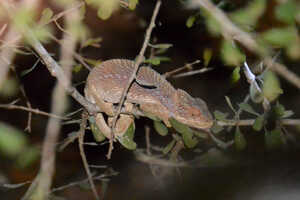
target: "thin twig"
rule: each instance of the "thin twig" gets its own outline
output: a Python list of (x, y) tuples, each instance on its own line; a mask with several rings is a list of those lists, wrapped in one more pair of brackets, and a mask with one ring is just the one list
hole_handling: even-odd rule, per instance
[(84, 165), (85, 170), (87, 174), (90, 185), (96, 199), (99, 200), (99, 196), (96, 189), (91, 172), (90, 171), (87, 160), (85, 155), (84, 148), (84, 136), (85, 130), (87, 125), (88, 113), (87, 114), (85, 110), (82, 115), (82, 120), (79, 132), (78, 141), (80, 152), (81, 157)]
[(233, 23), (231, 21), (222, 10), (215, 6), (211, 1), (207, 0), (192, 0), (192, 3), (205, 9), (213, 16), (220, 25), (221, 29), (222, 29), (221, 34), (227, 39), (231, 40), (235, 40), (241, 43), (245, 47), (252, 52), (261, 57), (268, 68), (274, 71), (281, 76), (291, 83), (299, 89), (300, 89), (300, 79), (294, 72), (290, 71), (287, 67), (283, 65), (273, 61), (273, 60), (268, 53), (265, 48), (261, 47), (256, 41), (253, 36), (246, 32), (242, 30), (237, 26)]
[[(244, 126), (250, 126), (254, 124), (255, 120), (253, 119), (244, 119), (242, 120), (237, 121), (235, 120), (217, 121), (217, 125), (222, 126), (237, 126), (235, 125)], [(288, 126), (299, 126), (300, 124), (300, 119), (281, 119), (279, 120), (278, 120), (280, 124)]]
[(117, 113), (115, 115), (113, 119), (112, 128), (112, 133), (111, 131), (112, 136), (110, 139), (110, 145), (109, 150), (107, 154), (107, 158), (110, 160), (113, 148), (114, 133), (117, 120), (121, 112), (122, 107), (124, 103), (127, 93), (133, 81), (135, 80), (137, 72), (139, 68), (139, 65), (143, 62), (144, 58), (145, 51), (150, 39), (152, 31), (155, 26), (155, 20), (157, 16), (161, 4), (161, 0), (158, 0), (156, 3), (151, 20), (150, 24), (147, 30), (146, 29), (146, 34), (143, 45), (141, 49), (135, 62), (134, 70), (130, 78), (129, 79), (127, 84), (122, 93), (122, 97), (121, 98), (117, 109)]
[(40, 115), (42, 115), (55, 118), (60, 119), (66, 120), (70, 118), (60, 116), (50, 113), (45, 112), (38, 109), (35, 109), (22, 106), (10, 104), (0, 104), (0, 108), (2, 108), (12, 110), (16, 109), (17, 110), (21, 110), (28, 111), (28, 112)]
[(188, 69), (186, 70), (191, 70), (193, 69), (193, 65), (197, 64), (201, 62), (200, 60), (197, 60), (191, 63), (187, 63), (183, 66), (175, 69), (171, 71), (165, 73), (162, 75), (166, 78), (173, 76), (173, 74), (175, 74), (179, 72)]
[(213, 70), (213, 68), (203, 68), (201, 69), (188, 72), (182, 73), (172, 76), (172, 78), (178, 78), (182, 77), (191, 76), (196, 74), (205, 73), (205, 72)]
[(35, 50), (39, 55), (48, 69), (52, 76), (56, 77), (60, 83), (69, 94), (79, 103), (88, 110), (89, 113), (94, 114), (92, 113), (96, 113), (99, 111), (98, 107), (88, 101), (73, 87), (69, 85), (67, 80), (68, 80), (60, 66), (57, 63), (49, 54), (47, 51), (39, 41), (31, 34), (30, 34), (32, 43), (31, 44)]

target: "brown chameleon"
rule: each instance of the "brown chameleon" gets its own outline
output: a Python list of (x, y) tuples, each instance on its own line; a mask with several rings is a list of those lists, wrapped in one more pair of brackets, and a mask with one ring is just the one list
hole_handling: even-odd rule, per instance
[[(134, 116), (138, 115), (145, 116), (150, 116), (163, 121), (167, 128), (171, 126), (169, 120), (171, 117), (179, 122), (191, 127), (198, 129), (206, 129), (212, 127), (213, 120), (205, 102), (198, 98), (194, 98), (184, 91), (180, 89), (176, 89), (161, 75), (149, 67), (145, 66), (141, 66), (138, 71), (135, 82), (132, 83), (125, 100), (123, 109), (126, 113), (121, 114), (116, 124), (116, 134), (123, 134), (134, 120)], [(123, 91), (125, 86), (128, 84), (129, 79), (133, 72), (135, 64), (133, 61), (124, 59), (114, 59), (103, 62), (94, 68), (90, 73), (87, 79), (85, 90), (85, 94), (87, 99), (98, 106), (101, 111), (109, 116), (108, 121), (110, 125)], [(96, 123), (100, 130), (107, 138), (111, 137), (111, 130), (105, 121), (102, 113), (98, 113), (96, 117)]]

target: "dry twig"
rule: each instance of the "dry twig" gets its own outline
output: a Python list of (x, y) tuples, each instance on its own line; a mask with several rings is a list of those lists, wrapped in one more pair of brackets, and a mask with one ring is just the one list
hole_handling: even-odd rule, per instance
[(152, 31), (155, 26), (155, 20), (157, 16), (161, 4), (161, 0), (157, 0), (157, 2), (154, 9), (149, 27), (148, 28), (146, 31), (146, 33), (142, 48), (141, 49), (135, 62), (135, 65), (134, 70), (130, 78), (129, 79), (127, 84), (122, 93), (122, 97), (121, 98), (117, 109), (117, 113), (115, 115), (113, 119), (112, 128), (112, 133), (111, 131), (112, 136), (110, 140), (110, 145), (109, 150), (107, 156), (108, 159), (112, 158), (111, 157), (112, 152), (113, 148), (114, 132), (117, 120), (121, 112), (122, 107), (124, 103), (127, 93), (133, 81), (135, 80), (137, 72), (139, 68), (139, 65), (143, 62), (144, 58), (144, 56), (147, 46), (148, 46)]
[(295, 86), (300, 90), (300, 79), (295, 73), (291, 71), (285, 66), (276, 62), (274, 62), (272, 58), (267, 54), (266, 50), (259, 46), (255, 39), (248, 33), (242, 30), (233, 23), (231, 21), (222, 10), (215, 6), (211, 1), (207, 0), (192, 0), (193, 4), (201, 7), (208, 11), (219, 23), (222, 30), (221, 33), (225, 38), (233, 41), (236, 40), (249, 50), (262, 58), (264, 63), (267, 67), (275, 72), (284, 78)]

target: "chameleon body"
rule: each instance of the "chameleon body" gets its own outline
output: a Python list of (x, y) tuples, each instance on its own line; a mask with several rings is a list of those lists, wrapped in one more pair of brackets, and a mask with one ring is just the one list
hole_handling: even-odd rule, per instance
[[(161, 120), (169, 127), (171, 126), (169, 120), (171, 117), (182, 123), (193, 128), (204, 129), (211, 128), (213, 121), (206, 104), (203, 100), (194, 98), (181, 89), (176, 89), (161, 75), (149, 67), (145, 66), (141, 66), (138, 71), (136, 79), (132, 84), (127, 94), (124, 105), (124, 109), (130, 114), (121, 114), (116, 126), (117, 132), (124, 132), (133, 121), (135, 112), (132, 110), (137, 110), (147, 116), (151, 116)], [(130, 78), (134, 70), (135, 63), (133, 61), (124, 59), (113, 59), (101, 63), (101, 64), (93, 69), (88, 76), (85, 90), (85, 94), (87, 99), (98, 106), (100, 110), (110, 116), (114, 115), (116, 106), (120, 101), (122, 93)], [(101, 115), (96, 118), (96, 123), (100, 126), (104, 124), (104, 119)], [(106, 129), (101, 131), (108, 131), (108, 126)], [(108, 137), (109, 137), (109, 134), (104, 134)], [(112, 120), (109, 117), (109, 122)]]

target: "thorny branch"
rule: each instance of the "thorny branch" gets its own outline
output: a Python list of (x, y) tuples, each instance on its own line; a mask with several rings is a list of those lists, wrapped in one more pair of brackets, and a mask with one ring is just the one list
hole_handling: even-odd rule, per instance
[(161, 0), (158, 0), (155, 6), (151, 20), (150, 24), (147, 30), (146, 29), (146, 33), (142, 48), (141, 49), (135, 62), (135, 65), (134, 70), (130, 78), (129, 79), (127, 84), (122, 93), (122, 98), (121, 96), (120, 102), (117, 109), (117, 113), (115, 115), (113, 119), (112, 128), (112, 133), (111, 131), (112, 136), (110, 140), (110, 145), (109, 150), (107, 156), (108, 159), (112, 158), (111, 157), (112, 152), (113, 148), (114, 132), (117, 120), (121, 112), (122, 107), (124, 103), (126, 96), (131, 85), (134, 80), (135, 80), (137, 72), (139, 68), (139, 65), (143, 62), (144, 58), (144, 56), (147, 46), (148, 46), (152, 31), (155, 26), (155, 20), (156, 18), (161, 5)]
[(219, 23), (222, 30), (221, 33), (224, 38), (237, 41), (243, 45), (249, 50), (262, 58), (265, 65), (271, 70), (277, 73), (295, 86), (300, 90), (300, 79), (294, 72), (290, 71), (287, 67), (282, 64), (275, 62), (268, 54), (257, 42), (250, 34), (242, 30), (233, 23), (230, 20), (222, 10), (217, 7), (209, 0), (194, 0), (190, 1), (196, 6), (200, 6), (209, 12)]

